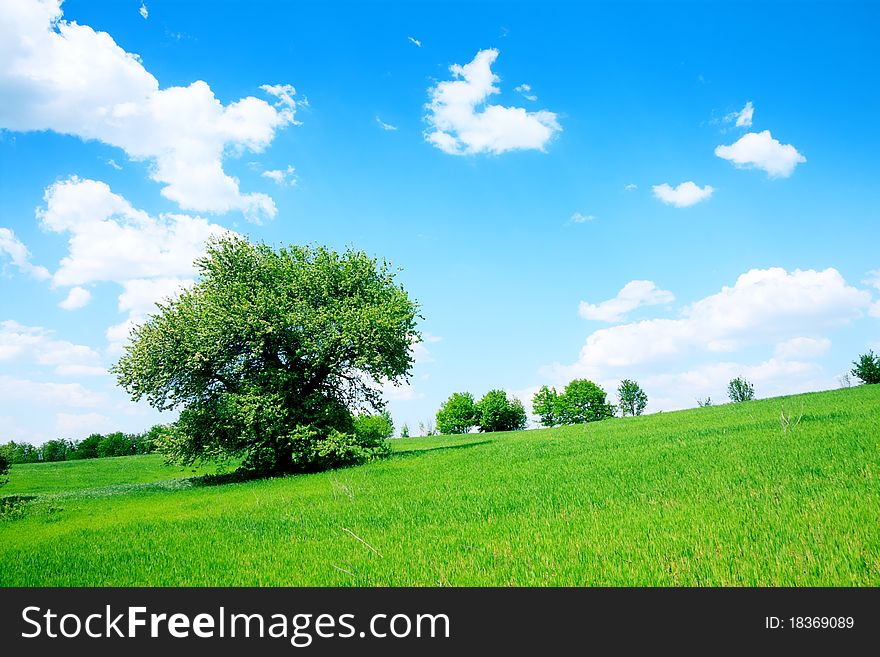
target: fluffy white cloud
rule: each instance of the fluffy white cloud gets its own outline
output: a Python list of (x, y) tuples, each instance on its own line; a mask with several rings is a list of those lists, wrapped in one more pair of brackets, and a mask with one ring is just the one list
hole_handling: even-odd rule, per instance
[(102, 375), (106, 373), (105, 367), (101, 366), (99, 354), (89, 347), (55, 339), (52, 332), (44, 328), (25, 326), (13, 320), (0, 321), (0, 362), (21, 361), (54, 368), (54, 373), (61, 376)]
[(681, 182), (675, 189), (666, 183), (653, 186), (653, 193), (656, 198), (667, 204), (677, 207), (686, 207), (691, 206), (710, 197), (714, 190), (711, 186), (707, 185), (701, 188), (692, 181)]
[(77, 285), (76, 287), (71, 288), (67, 296), (59, 303), (59, 307), (66, 310), (73, 310), (81, 308), (87, 305), (91, 298), (91, 293), (86, 289)]
[(830, 339), (823, 338), (796, 337), (779, 343), (776, 347), (775, 352), (775, 357), (780, 360), (794, 360), (800, 358), (814, 358), (822, 355), (827, 352), (831, 345)]
[(189, 277), (194, 273), (193, 261), (202, 254), (205, 240), (228, 231), (199, 217), (171, 214), (154, 217), (143, 211), (135, 209), (126, 199), (112, 192), (105, 182), (72, 178), (52, 184), (44, 193), (45, 206), (36, 211), (42, 227), (50, 231), (68, 234), (68, 253), (53, 276), (54, 285), (71, 286), (101, 281), (123, 281), (148, 278)]
[(421, 48), (423, 46), (422, 45), (421, 41), (411, 36), (408, 36), (407, 38), (409, 42), (416, 46), (417, 47)]
[(155, 217), (135, 208), (123, 197), (114, 193), (105, 182), (72, 178), (52, 184), (45, 192), (45, 206), (36, 211), (43, 229), (68, 235), (68, 253), (61, 261), (52, 281), (57, 286), (76, 286), (103, 281), (114, 282), (122, 286), (118, 309), (129, 314), (124, 321), (109, 328), (107, 334), (111, 352), (117, 353), (127, 339), (130, 328), (154, 310), (154, 304), (190, 284), (195, 273), (194, 261), (204, 253), (206, 240), (231, 232), (202, 218), (176, 214), (165, 214)]
[(33, 265), (30, 260), (30, 252), (26, 247), (15, 235), (11, 229), (0, 227), (0, 254), (4, 254), (8, 256), (13, 264), (21, 271), (38, 280), (47, 280), (51, 275), (45, 267)]
[(624, 191), (634, 191), (639, 188), (638, 187), (635, 183), (630, 183), (624, 186)]
[(24, 0), (5, 4), (0, 16), (0, 95), (6, 102), (0, 104), (0, 127), (18, 131), (48, 130), (100, 141), (123, 149), (131, 159), (151, 161), (151, 177), (164, 186), (161, 193), (184, 208), (219, 213), (240, 209), (253, 222), (276, 216), (275, 204), (267, 194), (242, 194), (238, 180), (224, 173), (222, 163), (224, 156), (246, 150), (260, 152), (270, 144), (277, 130), (294, 122), (294, 89), (288, 85), (262, 86), (262, 90), (276, 98), (274, 106), (262, 99), (247, 97), (224, 107), (204, 81), (196, 81), (186, 87), (159, 88), (159, 82), (144, 67), (138, 57), (121, 49), (109, 34), (63, 19), (59, 0)]
[(765, 130), (759, 133), (749, 132), (731, 145), (720, 145), (714, 150), (717, 156), (732, 162), (735, 166), (745, 168), (756, 168), (767, 172), (770, 177), (787, 177), (792, 174), (797, 164), (807, 162), (806, 158), (791, 144), (782, 144), (777, 140), (773, 138), (769, 130)]
[(11, 400), (53, 406), (80, 408), (97, 407), (102, 405), (107, 401), (105, 395), (90, 390), (78, 383), (67, 383), (39, 382), (0, 374), (0, 397), (7, 401)]
[(617, 322), (622, 320), (626, 314), (638, 307), (671, 303), (676, 299), (670, 291), (659, 289), (654, 282), (646, 280), (633, 280), (626, 284), (613, 299), (606, 300), (598, 304), (590, 304), (585, 301), (581, 301), (579, 307), (579, 315), (585, 319), (609, 322)]
[(109, 417), (95, 412), (87, 413), (56, 413), (55, 418), (55, 431), (62, 437), (74, 438), (88, 435), (92, 433), (108, 433), (119, 428)]
[[(694, 359), (715, 359), (718, 354), (735, 352), (745, 348), (772, 349), (775, 353), (765, 366), (778, 374), (780, 390), (799, 386), (792, 379), (787, 384), (782, 381), (799, 367), (814, 367), (788, 359), (819, 356), (829, 344), (824, 337), (804, 338), (805, 333), (817, 336), (864, 314), (871, 301), (869, 292), (850, 287), (836, 269), (787, 271), (780, 268), (752, 269), (738, 278), (735, 284), (685, 307), (677, 319), (652, 319), (600, 329), (588, 336), (577, 361), (571, 365), (553, 365), (543, 369), (543, 374), (559, 384), (581, 375), (614, 386), (619, 379), (625, 377), (648, 381), (652, 377), (683, 377), (689, 370), (675, 374), (675, 367)], [(719, 364), (710, 362), (695, 366), (695, 371), (703, 371)], [(683, 397), (678, 401), (686, 405)]]
[(488, 97), (501, 91), (494, 84), (500, 80), (490, 69), (499, 53), (496, 49), (481, 50), (470, 63), (463, 66), (455, 64), (449, 68), (455, 79), (441, 82), (429, 90), (430, 98), (426, 119), (431, 127), (426, 133), (426, 139), (436, 147), (450, 154), (501, 153), (512, 150), (525, 149), (543, 150), (552, 137), (561, 130), (555, 113), (544, 110), (529, 112), (522, 108), (485, 104)]
[(262, 172), (261, 176), (270, 179), (278, 185), (284, 187), (291, 187), (296, 185), (297, 180), (294, 166), (289, 165), (283, 170), (269, 170)]
[(142, 18), (146, 20), (149, 16), (149, 12), (147, 7), (145, 3), (143, 1), (140, 6), (138, 11)]

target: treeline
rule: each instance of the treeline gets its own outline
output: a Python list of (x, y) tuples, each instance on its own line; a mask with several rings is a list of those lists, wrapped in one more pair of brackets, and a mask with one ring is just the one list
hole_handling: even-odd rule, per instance
[(154, 449), (157, 439), (168, 428), (164, 425), (156, 425), (149, 430), (138, 434), (115, 432), (104, 435), (95, 433), (82, 440), (52, 439), (38, 446), (28, 443), (11, 441), (0, 447), (12, 464), (62, 461), (121, 456), (126, 456), (151, 453)]

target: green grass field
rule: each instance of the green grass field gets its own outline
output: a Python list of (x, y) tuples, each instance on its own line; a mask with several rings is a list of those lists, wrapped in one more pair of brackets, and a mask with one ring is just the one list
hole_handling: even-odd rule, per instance
[[(880, 586), (880, 386), (875, 385), (549, 430), (396, 440), (392, 458), (359, 467), (319, 474), (224, 485), (201, 485), (190, 470), (165, 466), (158, 455), (14, 467), (0, 495), (31, 495), (35, 498), (0, 517), (0, 585), (302, 586), (631, 585)], [(794, 415), (786, 432), (779, 415)]]

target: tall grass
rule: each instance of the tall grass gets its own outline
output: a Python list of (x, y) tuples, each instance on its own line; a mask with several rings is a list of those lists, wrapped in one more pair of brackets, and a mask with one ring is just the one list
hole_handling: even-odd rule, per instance
[[(21, 513), (0, 521), (0, 585), (245, 585), (290, 586), (635, 585), (878, 586), (880, 578), (880, 385), (600, 422), (584, 426), (510, 433), (395, 440), (393, 457), (363, 466), (319, 474), (214, 486), (199, 485), (199, 480), (172, 480), (155, 458), (132, 459), (129, 472), (101, 470), (106, 461), (71, 463), (70, 478), (45, 485), (41, 466), (13, 466), (8, 492), (40, 492)], [(94, 463), (98, 470), (81, 476), (73, 471)], [(782, 421), (794, 411), (798, 423)]]

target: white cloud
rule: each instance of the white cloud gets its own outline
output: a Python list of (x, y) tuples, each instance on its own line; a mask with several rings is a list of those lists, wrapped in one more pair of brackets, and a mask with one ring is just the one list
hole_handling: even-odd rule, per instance
[(22, 272), (38, 280), (47, 280), (51, 276), (48, 270), (44, 267), (35, 265), (30, 262), (30, 252), (26, 247), (15, 235), (11, 229), (0, 227), (0, 255), (5, 254), (9, 257), (12, 263)]
[(133, 207), (126, 199), (112, 192), (105, 182), (72, 178), (52, 184), (44, 193), (45, 207), (37, 209), (37, 215), (44, 229), (68, 235), (68, 252), (53, 277), (54, 285), (71, 286), (101, 281), (123, 282), (127, 280), (160, 277), (190, 277), (194, 272), (193, 261), (202, 254), (205, 241), (210, 237), (226, 233), (226, 229), (201, 218), (175, 214), (165, 214), (155, 217)]
[(570, 222), (575, 223), (586, 223), (592, 221), (596, 218), (595, 215), (589, 214), (590, 215), (585, 215), (579, 212), (575, 212), (570, 218)]
[(411, 36), (408, 36), (407, 38), (409, 42), (420, 48), (422, 47), (422, 45), (421, 41)]
[(532, 93), (532, 89), (530, 85), (524, 83), (517, 86), (514, 90), (522, 95), (526, 99), (530, 101), (537, 101), (537, 96)]
[(109, 328), (107, 332), (111, 353), (118, 353), (128, 336), (129, 329), (154, 310), (154, 304), (192, 282), (195, 272), (194, 261), (204, 253), (205, 242), (210, 238), (230, 233), (227, 229), (198, 217), (176, 214), (165, 214), (155, 217), (135, 208), (124, 198), (112, 192), (105, 182), (72, 178), (52, 184), (44, 193), (45, 205), (36, 212), (44, 229), (68, 235), (68, 253), (61, 261), (52, 281), (57, 286), (77, 286), (104, 281), (114, 282), (122, 286), (118, 309), (129, 314), (124, 321)]
[(624, 186), (624, 191), (634, 191), (639, 188), (638, 187), (635, 183), (630, 183)]
[(711, 186), (707, 185), (701, 188), (692, 181), (680, 183), (675, 189), (666, 183), (653, 186), (653, 193), (656, 198), (667, 204), (677, 207), (688, 207), (707, 199), (711, 196), (714, 190)]
[(791, 175), (797, 164), (807, 162), (806, 158), (791, 144), (781, 144), (778, 140), (773, 139), (769, 129), (759, 133), (749, 132), (731, 145), (720, 145), (714, 150), (717, 156), (732, 162), (736, 166), (742, 168), (756, 168), (767, 172), (770, 177), (787, 177)]
[(122, 170), (122, 167), (111, 158), (107, 160), (107, 165), (116, 170)]
[(429, 90), (430, 98), (426, 119), (431, 127), (425, 134), (427, 140), (438, 148), (449, 154), (501, 153), (512, 150), (527, 149), (543, 150), (552, 137), (561, 130), (554, 113), (544, 110), (529, 112), (522, 108), (486, 104), (486, 98), (501, 91), (494, 84), (500, 80), (490, 69), (498, 54), (498, 49), (481, 50), (470, 63), (463, 66), (455, 64), (449, 68), (455, 79), (441, 82)]
[(87, 413), (56, 413), (55, 418), (55, 429), (59, 436), (72, 439), (87, 436), (93, 433), (108, 433), (118, 428), (111, 419), (104, 415), (94, 412)]
[(87, 305), (91, 298), (91, 293), (86, 289), (77, 285), (76, 287), (71, 288), (66, 298), (59, 303), (59, 307), (66, 310), (73, 310), (81, 308)]
[(659, 289), (654, 282), (646, 280), (633, 280), (626, 284), (613, 299), (606, 300), (596, 305), (581, 301), (579, 307), (579, 313), (584, 319), (608, 322), (619, 322), (631, 311), (639, 307), (672, 303), (675, 299), (674, 295), (666, 290)]
[(122, 50), (109, 34), (63, 19), (59, 0), (26, 0), (5, 5), (0, 23), (0, 96), (8, 100), (0, 106), (0, 127), (16, 131), (48, 130), (100, 141), (121, 148), (131, 159), (151, 162), (150, 177), (164, 186), (160, 193), (185, 209), (219, 213), (240, 209), (253, 222), (276, 216), (277, 209), (268, 195), (241, 193), (238, 180), (223, 172), (223, 158), (246, 150), (261, 152), (271, 143), (277, 130), (294, 122), (296, 105), (290, 85), (262, 86), (262, 90), (277, 97), (275, 105), (251, 96), (223, 106), (205, 81), (196, 81), (186, 87), (159, 88), (158, 80), (145, 69), (138, 56)]
[(101, 366), (99, 354), (89, 347), (55, 339), (52, 331), (39, 327), (25, 326), (13, 320), (0, 321), (0, 362), (22, 361), (42, 366), (54, 368), (54, 373), (61, 376), (94, 375), (102, 375), (106, 373), (105, 367)]
[(383, 130), (388, 131), (397, 131), (398, 129), (397, 127), (391, 124), (386, 123), (376, 116), (376, 120), (378, 124)]
[(148, 19), (149, 13), (147, 6), (142, 2), (139, 8), (139, 13), (144, 20)]
[(296, 185), (297, 180), (294, 166), (289, 165), (283, 170), (269, 170), (262, 172), (261, 176), (270, 179), (278, 185), (284, 187), (292, 187)]
[[(744, 107), (739, 111), (732, 112), (724, 116), (722, 120), (725, 123), (735, 122), (735, 127), (751, 127), (753, 121), (754, 109), (753, 103), (751, 101), (747, 101)], [(713, 122), (717, 123), (717, 119)]]
[(830, 339), (824, 338), (795, 337), (777, 344), (775, 351), (775, 358), (779, 360), (790, 360), (802, 358), (814, 358), (822, 355), (830, 349), (831, 345)]
[[(682, 378), (689, 371), (703, 371), (721, 365), (711, 362), (688, 366), (688, 361), (717, 358), (720, 353), (732, 353), (746, 348), (772, 350), (775, 357), (766, 362), (766, 368), (778, 373), (780, 390), (797, 388), (804, 382), (791, 378), (799, 368), (814, 368), (789, 358), (817, 357), (826, 347), (824, 333), (863, 315), (870, 303), (870, 293), (849, 286), (836, 269), (821, 270), (751, 269), (738, 278), (735, 284), (685, 307), (678, 319), (651, 319), (597, 330), (588, 336), (575, 364), (544, 367), (542, 372), (556, 383), (563, 383), (575, 377), (585, 376), (599, 382), (613, 383), (624, 377), (657, 381), (664, 376)], [(824, 379), (813, 377), (808, 385), (819, 385)], [(680, 394), (675, 404), (688, 402)], [(691, 367), (683, 372), (676, 373), (677, 367)], [(816, 336), (808, 340), (805, 334)]]
[(876, 270), (869, 271), (866, 277), (863, 281), (863, 283), (870, 286), (880, 290), (880, 269)]
[(106, 401), (105, 395), (90, 390), (78, 383), (68, 383), (38, 382), (4, 375), (0, 375), (0, 396), (6, 401), (17, 401), (47, 405), (78, 408), (98, 407), (103, 405)]

